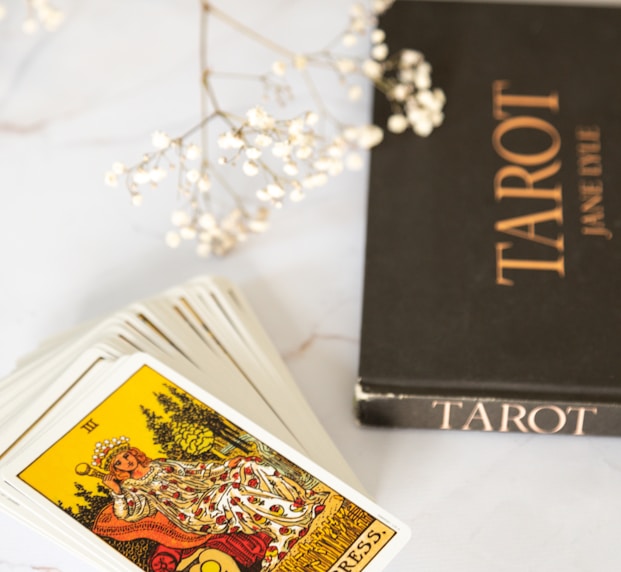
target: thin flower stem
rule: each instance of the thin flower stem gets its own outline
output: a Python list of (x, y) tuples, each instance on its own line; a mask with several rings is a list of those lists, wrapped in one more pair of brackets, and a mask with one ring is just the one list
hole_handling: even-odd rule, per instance
[(307, 70), (302, 70), (301, 73), (302, 76), (309, 89), (309, 91), (319, 110), (325, 117), (333, 121), (338, 125), (342, 124), (331, 114), (329, 110), (326, 106), (323, 99), (312, 78), (310, 74)]
[(182, 141), (197, 131), (202, 128), (208, 123), (215, 118), (219, 116), (224, 115), (221, 111), (217, 110), (202, 118), (200, 122), (191, 128), (179, 137), (178, 140)]
[[(208, 11), (203, 4), (201, 11), (200, 24), (200, 37), (199, 60), (201, 78), (207, 69), (207, 53)], [(201, 171), (206, 171), (208, 167), (208, 121), (205, 121), (201, 128)], [(208, 117), (208, 112), (209, 104), (207, 91), (202, 87), (200, 97), (200, 105), (201, 121)]]
[(207, 0), (202, 0), (203, 8), (206, 11), (210, 11), (213, 15), (248, 37), (253, 40), (264, 45), (275, 52), (280, 53), (290, 58), (295, 57), (295, 53), (283, 46), (258, 33), (253, 29), (232, 18), (230, 15), (222, 11)]

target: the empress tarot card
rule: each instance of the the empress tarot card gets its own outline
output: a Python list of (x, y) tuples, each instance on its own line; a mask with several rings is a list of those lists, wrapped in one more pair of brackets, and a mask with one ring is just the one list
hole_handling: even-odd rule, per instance
[(150, 572), (299, 572), (303, 571), (350, 572), (381, 570), (407, 539), (407, 529), (373, 503), (196, 386), (148, 357), (138, 355), (110, 374), (98, 396), (90, 396), (72, 420), (48, 433), (48, 441), (12, 465), (15, 486), (37, 502), (71, 534), (78, 534), (93, 544), (94, 554), (104, 555), (115, 568), (141, 569)]

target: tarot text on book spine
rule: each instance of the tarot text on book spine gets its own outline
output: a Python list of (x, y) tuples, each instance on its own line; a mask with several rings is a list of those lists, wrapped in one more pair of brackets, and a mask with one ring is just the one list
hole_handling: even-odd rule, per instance
[[(533, 256), (508, 257), (508, 251), (513, 248), (514, 242), (504, 241), (496, 243), (496, 284), (513, 287), (514, 281), (505, 275), (505, 271), (542, 271), (555, 272), (561, 277), (565, 276), (563, 223), (562, 198), (562, 186), (554, 180), (561, 168), (561, 162), (558, 157), (561, 147), (561, 136), (553, 124), (541, 116), (556, 114), (559, 110), (559, 93), (553, 92), (545, 95), (508, 93), (509, 81), (494, 81), (492, 85), (492, 110), (494, 119), (499, 121), (492, 135), (492, 144), (497, 155), (507, 163), (496, 172), (494, 180), (494, 194), (497, 202), (507, 199), (528, 200), (535, 199), (541, 201), (541, 208), (534, 212), (499, 220), (495, 223), (495, 230), (530, 244)], [(511, 136), (525, 133), (546, 137), (549, 143), (542, 148), (523, 148), (524, 139), (519, 139), (521, 144), (507, 143)], [(555, 235), (545, 234), (543, 228), (550, 229), (546, 223), (553, 223), (556, 230)]]
[(574, 435), (585, 435), (584, 427), (587, 414), (596, 415), (598, 411), (597, 407), (545, 405), (533, 405), (528, 407), (518, 403), (491, 402), (485, 405), (482, 401), (470, 402), (451, 400), (437, 400), (432, 402), (432, 408), (442, 410), (441, 429), (451, 429), (492, 431), (496, 430), (500, 432), (519, 431), (525, 433), (532, 432), (542, 434), (552, 434), (562, 432), (569, 432)]

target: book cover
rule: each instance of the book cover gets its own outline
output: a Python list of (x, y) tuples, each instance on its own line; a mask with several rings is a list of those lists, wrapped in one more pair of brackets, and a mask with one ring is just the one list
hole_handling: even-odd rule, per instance
[[(380, 22), (392, 52), (413, 47), (422, 51), (433, 66), (433, 82), (446, 92), (445, 123), (425, 139), (411, 133), (387, 134), (384, 142), (373, 150), (371, 164), (361, 352), (356, 400), (358, 416), (362, 423), (439, 429), (621, 435), (621, 10), (610, 7), (397, 1)], [(374, 106), (375, 122), (383, 126), (391, 112), (388, 100), (377, 97)]]

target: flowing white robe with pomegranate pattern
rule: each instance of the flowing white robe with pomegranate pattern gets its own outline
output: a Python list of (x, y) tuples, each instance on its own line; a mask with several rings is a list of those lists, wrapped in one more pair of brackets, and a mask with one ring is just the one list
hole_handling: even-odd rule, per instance
[(295, 482), (279, 474), (277, 470), (262, 463), (259, 457), (242, 458), (234, 468), (233, 462), (192, 464), (171, 460), (152, 460), (148, 471), (143, 477), (136, 479), (128, 478), (121, 484), (121, 495), (113, 494), (115, 516), (126, 521), (137, 521), (158, 511), (184, 531), (201, 534), (217, 534), (239, 532), (250, 534), (258, 531), (265, 532), (273, 539), (263, 560), (263, 571), (271, 571), (301, 536), (305, 535), (314, 517), (323, 507), (326, 495), (304, 490)]

